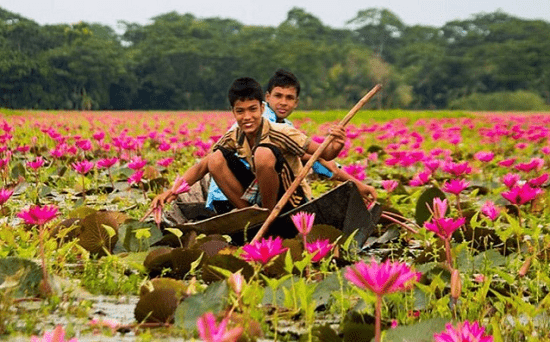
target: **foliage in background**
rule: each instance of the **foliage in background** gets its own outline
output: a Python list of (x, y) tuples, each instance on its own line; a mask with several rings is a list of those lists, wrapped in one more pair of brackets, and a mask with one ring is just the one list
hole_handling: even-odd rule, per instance
[[(548, 37), (550, 23), (539, 20), (524, 20), (499, 11), (474, 15), (468, 20), (447, 22), (443, 27), (407, 26), (394, 13), (382, 8), (371, 8), (359, 11), (348, 23), (348, 28), (336, 29), (325, 25), (316, 17), (300, 8), (292, 8), (278, 27), (244, 25), (235, 18), (198, 18), (191, 14), (167, 13), (156, 16), (146, 25), (121, 21), (122, 33), (118, 33), (108, 26), (83, 22), (42, 26), (31, 20), (0, 8), (0, 107), (35, 109), (163, 109), (168, 110), (227, 109), (226, 91), (232, 80), (240, 76), (252, 76), (265, 85), (276, 68), (287, 68), (296, 74), (302, 83), (300, 107), (304, 109), (350, 108), (376, 83), (383, 83), (384, 89), (368, 107), (375, 108), (443, 109), (447, 108), (505, 110), (516, 110), (521, 101), (521, 110), (545, 110), (550, 102), (550, 41)], [(477, 98), (482, 95), (503, 92), (516, 92), (520, 89), (529, 93), (514, 93), (520, 98), (515, 103), (483, 101)]]

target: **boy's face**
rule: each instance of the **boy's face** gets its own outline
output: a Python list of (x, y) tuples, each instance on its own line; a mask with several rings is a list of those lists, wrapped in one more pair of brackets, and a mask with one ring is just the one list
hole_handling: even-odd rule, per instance
[(288, 117), (297, 106), (299, 100), (297, 95), (297, 91), (295, 87), (274, 87), (271, 91), (266, 93), (266, 100), (274, 111), (278, 119), (284, 119)]
[(260, 126), (261, 121), (264, 108), (264, 104), (259, 101), (255, 99), (251, 100), (245, 99), (247, 100), (237, 100), (233, 106), (232, 111), (235, 117), (236, 121), (238, 125), (243, 131), (247, 137), (255, 136)]

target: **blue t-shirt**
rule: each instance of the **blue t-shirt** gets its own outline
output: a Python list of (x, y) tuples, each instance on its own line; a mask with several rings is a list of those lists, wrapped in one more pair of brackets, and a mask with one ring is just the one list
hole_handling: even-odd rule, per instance
[[(214, 208), (212, 204), (213, 201), (228, 201), (227, 197), (224, 194), (213, 179), (211, 179), (208, 193), (206, 201), (206, 208), (214, 211)], [(330, 170), (321, 164), (321, 163), (317, 161), (313, 164), (312, 168), (315, 173), (331, 178), (333, 174)], [(263, 114), (263, 117), (272, 122), (277, 122), (277, 117), (275, 113), (269, 106), (266, 102), (265, 104), (265, 109)], [(287, 124), (293, 126), (292, 122), (287, 119), (283, 119), (282, 123)], [(250, 167), (245, 160), (241, 160), (248, 168)], [(232, 128), (237, 124), (235, 123)]]

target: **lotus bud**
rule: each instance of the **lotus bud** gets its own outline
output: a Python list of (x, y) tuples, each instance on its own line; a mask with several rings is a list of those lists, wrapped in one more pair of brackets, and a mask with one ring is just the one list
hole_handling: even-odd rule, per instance
[(530, 267), (532, 258), (530, 257), (528, 258), (527, 258), (521, 267), (518, 272), (518, 274), (520, 277), (524, 277), (528, 272)]
[(462, 287), (461, 285), (461, 281), (460, 274), (458, 270), (459, 269), (453, 269), (451, 275), (451, 297), (455, 300), (457, 300), (460, 296)]
[(241, 273), (240, 272), (232, 273), (230, 277), (229, 275), (228, 281), (228, 285), (234, 290), (237, 295), (241, 294), (243, 286), (245, 282), (245, 280)]

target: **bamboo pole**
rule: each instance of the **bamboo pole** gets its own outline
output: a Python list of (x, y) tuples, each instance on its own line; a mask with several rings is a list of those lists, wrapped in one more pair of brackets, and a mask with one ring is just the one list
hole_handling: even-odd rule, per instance
[[(265, 233), (272, 222), (273, 222), (296, 189), (307, 174), (312, 166), (324, 150), (333, 139), (332, 135), (328, 135), (312, 156), (304, 166), (293, 182), (283, 195), (271, 212), (262, 226), (252, 240), (252, 242), (258, 241)], [(338, 125), (345, 126), (360, 109), (382, 88), (380, 84), (378, 84), (370, 90), (346, 115), (340, 122)]]

